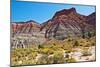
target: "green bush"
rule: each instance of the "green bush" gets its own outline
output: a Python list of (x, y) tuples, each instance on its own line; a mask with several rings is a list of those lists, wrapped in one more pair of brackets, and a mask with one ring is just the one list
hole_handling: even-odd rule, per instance
[(67, 63), (71, 63), (78, 62), (73, 58), (69, 58), (71, 59), (67, 59), (66, 61)]
[(42, 55), (42, 57), (40, 57), (36, 63), (37, 64), (48, 64), (48, 60), (49, 62), (48, 57), (47, 55)]
[(39, 53), (45, 54), (50, 55), (48, 54), (53, 54), (54, 52), (52, 49), (48, 48), (42, 48), (44, 49), (39, 49)]
[(76, 40), (73, 46), (74, 47), (79, 46), (79, 42), (77, 41)]
[(64, 63), (65, 61), (64, 57), (62, 52), (58, 51), (57, 53), (57, 50), (54, 54), (53, 59), (55, 64), (56, 63)]

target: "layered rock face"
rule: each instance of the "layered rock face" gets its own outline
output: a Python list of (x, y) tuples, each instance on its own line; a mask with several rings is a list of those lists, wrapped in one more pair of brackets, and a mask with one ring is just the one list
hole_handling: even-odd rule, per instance
[(55, 14), (52, 18), (45, 22), (41, 24), (39, 24), (33, 20), (28, 21), (24, 22), (13, 22), (11, 28), (12, 26), (12, 43), (14, 46), (14, 43), (21, 44), (41, 44), (45, 42), (49, 39), (52, 39), (63, 40), (69, 37), (74, 37), (72, 38), (79, 37), (83, 37), (84, 34), (87, 38), (88, 33), (95, 32), (96, 20), (95, 12), (88, 16), (85, 16), (77, 13), (75, 8), (71, 8), (69, 9), (64, 9), (55, 13)]
[(12, 32), (16, 34), (25, 33), (31, 33), (32, 34), (34, 32), (39, 31), (40, 27), (40, 26), (41, 25), (36, 22), (32, 20), (25, 22), (16, 22), (12, 23)]
[(31, 45), (40, 44), (42, 44), (45, 40), (44, 35), (44, 31), (40, 31), (40, 24), (39, 24), (36, 22), (32, 20), (25, 22), (16, 22), (12, 23), (12, 27), (11, 25), (12, 29), (12, 36), (11, 40), (12, 38), (11, 43), (13, 48), (23, 47), (27, 47)]
[(75, 8), (70, 8), (72, 9), (64, 9), (60, 11), (56, 12), (56, 13), (53, 17), (53, 18), (42, 24), (41, 30), (45, 29), (45, 37), (50, 39), (54, 38), (59, 39), (61, 40), (66, 38), (69, 37), (80, 37), (85, 33), (83, 32), (88, 32), (94, 29), (95, 25), (94, 26), (95, 22), (95, 13), (92, 14), (88, 16), (81, 15), (77, 13)]
[(96, 24), (96, 13), (95, 12), (93, 13), (87, 17), (87, 22), (92, 25), (94, 25), (95, 28)]

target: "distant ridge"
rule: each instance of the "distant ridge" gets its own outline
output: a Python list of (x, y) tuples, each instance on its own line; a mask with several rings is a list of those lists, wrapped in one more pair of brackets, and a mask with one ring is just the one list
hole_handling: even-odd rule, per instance
[(44, 35), (46, 39), (47, 38), (51, 39), (53, 38), (60, 39), (64, 39), (70, 36), (75, 37), (79, 37), (83, 36), (84, 32), (88, 32), (93, 31), (95, 30), (96, 22), (96, 14), (95, 12), (87, 16), (79, 14), (77, 12), (75, 8), (71, 8), (69, 9), (64, 9), (56, 12), (52, 18), (45, 22), (41, 24), (40, 24), (33, 20), (31, 20), (24, 22), (12, 22), (12, 29), (14, 34), (27, 33), (34, 33), (36, 31), (45, 31)]

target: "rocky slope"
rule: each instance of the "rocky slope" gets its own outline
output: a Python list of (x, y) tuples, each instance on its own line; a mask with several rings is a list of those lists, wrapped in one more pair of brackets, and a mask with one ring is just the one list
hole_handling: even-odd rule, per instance
[[(47, 21), (41, 24), (39, 24), (36, 22), (32, 20), (24, 22), (13, 22), (11, 28), (12, 26), (12, 45), (20, 45), (18, 44), (26, 45), (26, 41), (28, 45), (31, 44), (41, 44), (48, 40), (52, 39), (63, 40), (69, 37), (74, 37), (72, 38), (81, 37), (88, 37), (88, 36), (90, 37), (94, 35), (95, 35), (95, 31), (96, 21), (95, 12), (88, 16), (81, 15), (77, 13), (75, 8), (72, 8), (68, 9), (64, 9), (60, 11), (57, 11), (53, 17)], [(91, 33), (92, 31), (92, 35)]]
[(93, 13), (92, 14), (88, 16), (87, 21), (89, 24), (94, 25), (95, 28), (96, 24), (96, 13), (95, 12)]
[(71, 36), (71, 37), (75, 37), (79, 36), (80, 37), (84, 35), (84, 32), (89, 32), (93, 30), (95, 30), (95, 22), (96, 24), (95, 19), (95, 13), (92, 14), (88, 16), (81, 15), (77, 13), (75, 8), (72, 8), (68, 9), (64, 9), (60, 11), (56, 12), (52, 19), (49, 20), (41, 25), (41, 27), (42, 25), (41, 30), (45, 30), (45, 37), (50, 39), (54, 38), (58, 39), (62, 39), (61, 40)]
[(40, 26), (41, 25), (36, 22), (32, 20), (24, 22), (13, 22), (12, 25), (12, 32), (16, 34), (25, 33), (32, 33), (39, 30)]

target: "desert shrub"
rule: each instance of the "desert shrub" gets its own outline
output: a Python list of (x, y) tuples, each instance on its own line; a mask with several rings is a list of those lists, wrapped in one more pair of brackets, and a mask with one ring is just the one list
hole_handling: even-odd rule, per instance
[(48, 57), (48, 64), (53, 64), (54, 63), (54, 59), (52, 55), (51, 57)]
[(73, 47), (73, 45), (69, 43), (67, 44), (65, 44), (63, 48), (65, 50), (71, 50)]
[(40, 48), (39, 53), (45, 54), (49, 54), (47, 55), (52, 54), (55, 52), (51, 49), (49, 48), (48, 48), (44, 48), (42, 49), (41, 50)]
[(38, 45), (38, 49), (43, 48), (43, 45)]
[(83, 40), (85, 38), (85, 34), (83, 34), (82, 36)]
[(48, 57), (47, 55), (42, 55), (42, 57), (40, 57), (36, 63), (37, 64), (48, 64), (48, 60), (49, 62)]
[(79, 42), (77, 41), (76, 40), (73, 46), (74, 47), (79, 46)]
[(96, 39), (97, 38), (94, 37), (90, 38), (91, 44), (91, 46), (95, 46), (96, 44)]
[(18, 49), (14, 49), (11, 54), (11, 61), (13, 65), (18, 65), (22, 64), (20, 65), (25, 64), (23, 65), (28, 64), (33, 64), (33, 60), (34, 60), (38, 53), (39, 52), (35, 52), (34, 49), (30, 48), (24, 48), (26, 49), (20, 48), (16, 48)]
[(88, 56), (92, 54), (89, 52), (83, 52), (83, 55), (81, 56)]
[(71, 38), (68, 38), (67, 42), (68, 40), (68, 42), (73, 41), (73, 38), (69, 37)]
[(92, 33), (90, 32), (88, 32), (88, 37), (91, 38), (92, 37)]
[(95, 46), (96, 44), (97, 43), (93, 42), (92, 41), (91, 46)]
[(58, 51), (57, 53), (57, 50), (54, 54), (53, 59), (55, 64), (56, 63), (64, 63), (65, 61), (64, 57), (62, 52)]
[(65, 50), (65, 53), (70, 53), (72, 51), (70, 50)]
[(66, 52), (64, 53), (68, 53), (78, 51), (73, 49), (69, 49), (64, 51)]
[(71, 59), (67, 59), (66, 61), (67, 63), (71, 63), (78, 62), (73, 58), (69, 58)]
[(84, 54), (81, 56), (88, 56), (92, 55), (90, 51), (89, 52), (89, 48), (83, 48), (82, 54)]

